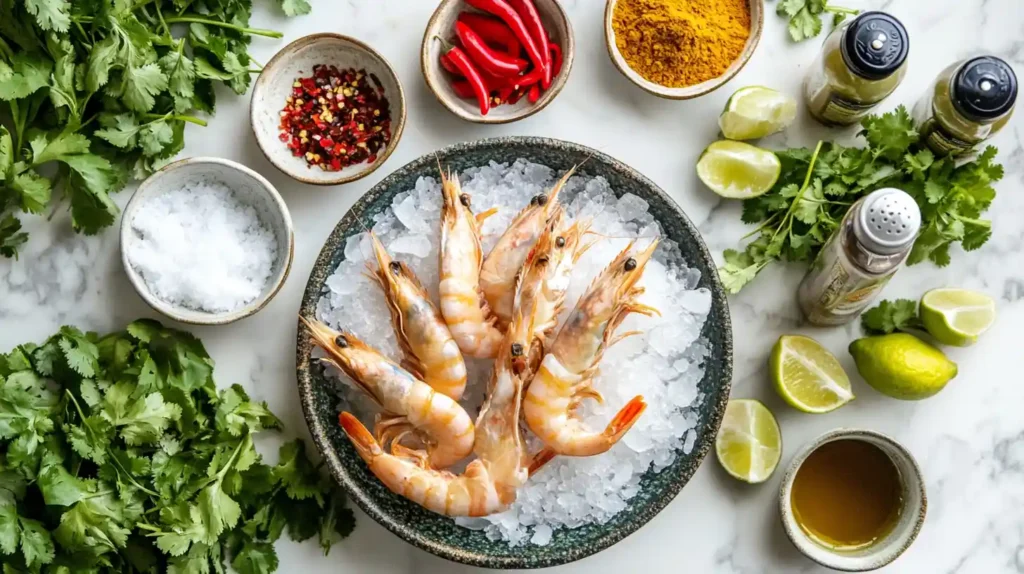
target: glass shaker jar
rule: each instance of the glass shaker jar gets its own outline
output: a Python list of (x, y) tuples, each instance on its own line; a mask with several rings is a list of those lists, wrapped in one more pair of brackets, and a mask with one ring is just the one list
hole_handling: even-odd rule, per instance
[(921, 226), (921, 213), (918, 205), (910, 195), (900, 189), (884, 188), (872, 192), (851, 207), (837, 229), (822, 248), (799, 287), (798, 294), (799, 305), (808, 321), (817, 325), (839, 325), (851, 321), (872, 301), (904, 263), (910, 252)]
[(827, 125), (847, 126), (856, 123), (896, 89), (905, 75), (909, 43), (908, 33), (899, 20), (884, 12), (868, 11), (834, 29), (825, 40), (820, 54), (812, 66), (804, 85), (805, 102), (813, 118)]
[(991, 56), (982, 56), (955, 63), (941, 72), (932, 87), (915, 107), (914, 113), (922, 139), (932, 151), (939, 155), (958, 155), (968, 152), (1003, 128), (1009, 121), (1014, 109), (1017, 92), (1017, 79), (1011, 67), (1004, 60)]

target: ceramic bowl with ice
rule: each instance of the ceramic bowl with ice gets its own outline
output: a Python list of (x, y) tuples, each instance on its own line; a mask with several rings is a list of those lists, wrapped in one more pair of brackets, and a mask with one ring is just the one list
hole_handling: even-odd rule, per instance
[(135, 290), (152, 308), (173, 319), (184, 323), (210, 325), (230, 323), (251, 315), (263, 308), (278, 292), (288, 276), (294, 252), (294, 238), (290, 214), (283, 200), (271, 183), (254, 171), (236, 162), (219, 158), (190, 158), (169, 164), (146, 179), (133, 195), (123, 213), (120, 232), (120, 247), (124, 269)]
[[(558, 197), (570, 218), (592, 218), (594, 231), (604, 235), (576, 265), (565, 306), (571, 308), (593, 278), (633, 237), (663, 239), (640, 283), (647, 289), (641, 300), (660, 309), (661, 317), (631, 316), (619, 329), (643, 331), (611, 347), (603, 358), (593, 387), (604, 394), (605, 404), (586, 402), (579, 413), (592, 428), (601, 428), (632, 396), (643, 394), (649, 407), (620, 443), (605, 454), (588, 458), (557, 457), (520, 488), (516, 502), (506, 512), (479, 519), (454, 519), (432, 513), (389, 491), (365, 466), (338, 425), (338, 410), (350, 411), (371, 424), (375, 408), (340, 374), (317, 361), (304, 326), (298, 332), (297, 365), (301, 401), (310, 430), (332, 474), (369, 515), (402, 538), (440, 556), (464, 563), (495, 568), (546, 567), (573, 561), (607, 548), (649, 521), (684, 486), (712, 445), (728, 397), (732, 364), (732, 339), (726, 301), (711, 256), (692, 223), (670, 197), (642, 175), (610, 157), (580, 145), (545, 138), (505, 137), (451, 146), (413, 161), (378, 183), (349, 210), (328, 239), (309, 278), (300, 313), (352, 333), (396, 359), (400, 353), (380, 289), (362, 273), (371, 252), (366, 230), (372, 229), (395, 258), (410, 266), (437, 301), (440, 202), (438, 163), (456, 172), (476, 211), (499, 208), (483, 227), (483, 249), (489, 250), (518, 210), (574, 165), (581, 165)], [(468, 360), (469, 386), (461, 403), (473, 417), (483, 397), (491, 361)], [(536, 449), (536, 439), (527, 433), (527, 441)]]

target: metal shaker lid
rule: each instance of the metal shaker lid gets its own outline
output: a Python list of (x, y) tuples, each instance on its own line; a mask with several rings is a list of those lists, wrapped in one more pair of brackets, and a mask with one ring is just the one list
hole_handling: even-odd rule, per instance
[(876, 11), (869, 11), (861, 14), (851, 21), (844, 33), (841, 49), (846, 66), (856, 75), (869, 80), (880, 80), (888, 77), (898, 70), (906, 60), (909, 49), (909, 35), (900, 21), (887, 13)]
[(860, 207), (854, 232), (859, 242), (869, 251), (880, 254), (894, 254), (907, 248), (915, 239), (921, 227), (921, 216), (920, 209), (915, 200), (904, 191), (893, 188), (883, 188), (873, 192), (866, 197)]
[(953, 79), (952, 88), (953, 102), (958, 111), (972, 121), (988, 121), (1001, 117), (1013, 108), (1018, 92), (1017, 79), (1013, 70), (1004, 60), (991, 56), (982, 56), (967, 61), (959, 70)]

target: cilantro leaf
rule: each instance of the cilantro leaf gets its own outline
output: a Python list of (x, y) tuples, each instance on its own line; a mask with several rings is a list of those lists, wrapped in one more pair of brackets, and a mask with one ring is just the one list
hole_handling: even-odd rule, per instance
[(16, 53), (13, 58), (10, 67), (11, 73), (6, 75), (6, 78), (0, 77), (0, 100), (10, 101), (26, 97), (49, 84), (49, 80), (53, 65), (52, 63), (35, 54), (25, 53)]
[(105, 128), (94, 131), (94, 135), (105, 140), (115, 146), (125, 149), (129, 149), (134, 148), (137, 144), (137, 137), (141, 128), (134, 114), (127, 113), (118, 115), (106, 114), (100, 115), (100, 122)]
[(50, 180), (41, 176), (31, 169), (12, 178), (9, 184), (10, 189), (20, 194), (19, 204), (22, 210), (29, 213), (39, 213), (43, 211), (50, 200), (51, 194), (51, 187)]
[(275, 571), (279, 564), (276, 552), (272, 544), (251, 542), (245, 544), (232, 561), (231, 566), (240, 574), (268, 574)]
[(49, 532), (45, 528), (42, 523), (36, 520), (21, 518), (20, 523), (21, 529), (20, 540), (22, 553), (29, 568), (36, 568), (41, 565), (51, 563), (55, 555), (55, 548)]
[(908, 329), (918, 329), (922, 327), (918, 315), (918, 305), (916, 301), (907, 299), (899, 299), (894, 301), (884, 300), (877, 306), (865, 312), (861, 318), (862, 326), (866, 332), (874, 334), (888, 334), (898, 331), (904, 331)]
[(61, 335), (58, 344), (69, 367), (79, 374), (84, 377), (94, 377), (98, 368), (98, 348), (88, 337), (73, 327), (66, 326), (61, 328)]
[(155, 156), (161, 154), (167, 145), (171, 143), (173, 139), (173, 131), (166, 121), (157, 121), (149, 124), (142, 128), (139, 133), (139, 142), (145, 156)]
[(21, 231), (21, 224), (19, 220), (11, 214), (7, 214), (3, 219), (0, 219), (0, 255), (17, 258), (18, 252), (18, 247), (26, 242), (28, 238), (28, 234)]
[(0, 497), (0, 554), (12, 555), (17, 549), (20, 542), (21, 530), (17, 510), (13, 500), (5, 501)]
[(222, 392), (216, 413), (216, 424), (218, 429), (236, 437), (241, 436), (242, 432), (247, 429), (251, 432), (257, 432), (265, 428), (280, 428), (280, 422), (269, 410), (265, 403), (252, 403), (242, 387), (238, 385), (234, 385), (228, 389)]
[(283, 11), (286, 16), (291, 16), (304, 15), (310, 13), (311, 7), (307, 1), (308, 0), (277, 0)]
[(306, 456), (303, 443), (297, 439), (286, 443), (280, 449), (279, 463), (273, 469), (275, 478), (281, 482), (290, 498), (297, 500), (301, 500), (314, 497), (319, 503), (323, 503), (322, 492), (319, 486), (319, 473)]
[(25, 7), (29, 14), (34, 15), (40, 28), (48, 31), (67, 32), (70, 24), (70, 14), (69, 16), (70, 5), (67, 0), (24, 0)]

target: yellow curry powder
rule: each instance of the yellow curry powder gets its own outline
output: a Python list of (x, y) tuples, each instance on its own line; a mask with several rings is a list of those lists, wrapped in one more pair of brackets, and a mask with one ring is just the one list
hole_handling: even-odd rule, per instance
[(668, 87), (681, 87), (693, 85), (722, 75), (741, 53), (750, 34), (751, 19), (748, 0), (617, 0), (612, 23), (618, 49), (630, 67), (649, 81)]

